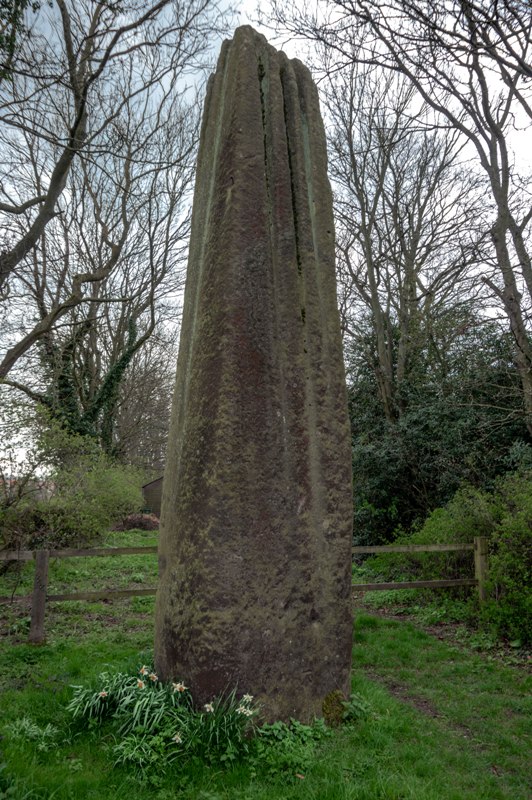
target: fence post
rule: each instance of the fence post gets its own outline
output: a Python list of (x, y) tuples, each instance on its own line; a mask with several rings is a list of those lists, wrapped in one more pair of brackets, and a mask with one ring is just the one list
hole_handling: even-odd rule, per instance
[(35, 556), (35, 572), (32, 599), (30, 628), (28, 641), (33, 644), (42, 644), (45, 640), (44, 623), (48, 578), (49, 550), (37, 550)]
[(479, 599), (482, 604), (487, 598), (487, 593), (486, 584), (488, 572), (488, 541), (487, 537), (474, 537), (474, 553), (475, 577), (478, 582), (478, 591)]

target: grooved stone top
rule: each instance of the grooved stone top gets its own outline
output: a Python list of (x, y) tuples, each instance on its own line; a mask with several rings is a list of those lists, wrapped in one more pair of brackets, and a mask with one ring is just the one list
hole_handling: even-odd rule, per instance
[(322, 700), (336, 688), (348, 694), (351, 656), (350, 565), (352, 507), (350, 438), (335, 283), (332, 202), (326, 167), (326, 147), (316, 88), (307, 67), (273, 48), (250, 27), (241, 27), (222, 47), (217, 69), (208, 84), (198, 159), (186, 293), (162, 506), (159, 558), (160, 576), (156, 616), (156, 666), (162, 678), (186, 680), (199, 704), (230, 687), (258, 696), (267, 719), (297, 717), (305, 722), (322, 713)]

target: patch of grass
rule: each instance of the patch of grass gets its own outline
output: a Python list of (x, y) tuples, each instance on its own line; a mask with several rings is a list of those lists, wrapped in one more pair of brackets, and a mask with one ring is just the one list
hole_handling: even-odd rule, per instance
[(462, 622), (474, 625), (478, 617), (478, 602), (475, 595), (466, 598), (455, 597), (448, 591), (424, 589), (398, 589), (394, 590), (372, 591), (364, 592), (364, 605), (370, 608), (381, 609), (392, 608), (397, 615), (403, 613), (414, 614), (422, 622), (430, 623), (435, 622)]
[(357, 604), (360, 609), (370, 613), (375, 612), (398, 619), (410, 620), (443, 638), (470, 650), (485, 653), (489, 659), (499, 660), (508, 665), (530, 665), (532, 654), (529, 648), (519, 640), (509, 641), (498, 636), (492, 626), (481, 626), (479, 618), (479, 605), (476, 596), (465, 598), (454, 597), (446, 592), (439, 592), (424, 590), (409, 589), (407, 590), (373, 591), (358, 597)]
[[(66, 710), (75, 685), (89, 685), (103, 671), (132, 673), (152, 658), (154, 597), (142, 597), (108, 603), (50, 602), (47, 611), (47, 644), (37, 648), (24, 643), (24, 613), (17, 631), (15, 613), (0, 640), (0, 735), (0, 800), (146, 800), (344, 800), (528, 800), (531, 788), (527, 782), (531, 732), (530, 678), (524, 670), (502, 664), (431, 636), (409, 621), (398, 622), (363, 613), (356, 618), (352, 689), (356, 697), (350, 721), (313, 744), (312, 757), (295, 741), (280, 759), (272, 750), (252, 762), (228, 768), (191, 761), (144, 784), (127, 767), (113, 766), (117, 732), (91, 727), (80, 731)], [(85, 579), (89, 589), (122, 559), (87, 559), (94, 572)], [(151, 543), (156, 537), (145, 532), (133, 537), (130, 533), (113, 535), (113, 544)], [(146, 558), (139, 569), (150, 583)]]
[[(501, 667), (438, 642), (408, 623), (396, 623), (364, 615), (357, 620), (353, 688), (366, 710), (353, 724), (337, 729), (320, 743), (311, 760), (302, 760), (303, 772), (292, 768), (291, 753), (285, 757), (290, 771), (241, 766), (227, 772), (193, 763), (175, 777), (163, 775), (157, 785), (140, 785), (125, 769), (112, 768), (111, 748), (116, 742), (91, 732), (80, 734), (71, 729), (65, 706), (72, 695), (70, 684), (93, 680), (104, 665), (127, 670), (147, 659), (148, 652), (138, 654), (132, 640), (84, 635), (82, 642), (66, 636), (37, 649), (23, 644), (5, 649), (0, 667), (4, 679), (1, 724), (4, 734), (4, 759), (7, 764), (0, 786), (14, 787), (13, 797), (61, 799), (86, 798), (139, 800), (148, 796), (166, 800), (177, 797), (198, 800), (234, 798), (266, 800), (305, 798), (325, 800), (525, 800), (529, 732), (526, 714), (529, 709), (526, 679), (518, 670)], [(42, 729), (49, 725), (62, 732), (62, 738), (47, 752), (39, 752), (35, 740), (9, 736), (9, 725), (24, 716)]]
[(355, 671), (370, 676), (406, 706), (424, 710), (425, 716), (443, 732), (447, 731), (447, 746), (455, 739), (464, 751), (476, 754), (474, 767), (494, 776), (499, 793), (487, 797), (511, 796), (503, 791), (513, 792), (514, 797), (527, 797), (532, 786), (527, 785), (527, 754), (532, 744), (532, 681), (529, 672), (496, 663), (438, 640), (408, 622), (380, 619), (362, 614), (358, 618), (355, 631)]

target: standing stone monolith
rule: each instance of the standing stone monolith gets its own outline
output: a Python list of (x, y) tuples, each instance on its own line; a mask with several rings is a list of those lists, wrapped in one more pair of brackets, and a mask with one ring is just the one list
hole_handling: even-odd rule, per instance
[(229, 688), (256, 696), (267, 720), (321, 716), (323, 700), (333, 692), (349, 693), (352, 634), (350, 583), (352, 511), (350, 436), (335, 280), (332, 199), (326, 169), (326, 147), (316, 88), (306, 67), (270, 46), (264, 37), (248, 26), (237, 29), (232, 40), (223, 44), (216, 72), (209, 80), (201, 133), (179, 359), (163, 491), (159, 553), (160, 576), (156, 607), (156, 670), (163, 680), (184, 680), (200, 705)]

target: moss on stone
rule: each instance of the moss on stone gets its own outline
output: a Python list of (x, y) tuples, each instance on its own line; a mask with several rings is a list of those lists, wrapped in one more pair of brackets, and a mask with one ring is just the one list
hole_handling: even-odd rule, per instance
[(327, 725), (330, 727), (337, 727), (342, 723), (345, 706), (345, 696), (341, 690), (337, 689), (328, 693), (324, 698), (322, 706), (323, 716)]

